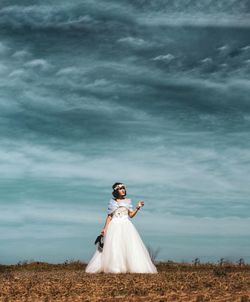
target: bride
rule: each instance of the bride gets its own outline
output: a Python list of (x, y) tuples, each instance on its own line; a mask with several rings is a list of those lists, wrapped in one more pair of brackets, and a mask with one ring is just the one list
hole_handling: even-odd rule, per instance
[(131, 199), (125, 198), (126, 194), (126, 189), (124, 183), (116, 183), (112, 186), (113, 190), (112, 194), (114, 198), (110, 200), (108, 205), (106, 221), (101, 233), (104, 237), (104, 244), (102, 252), (98, 248), (86, 267), (85, 272), (90, 273), (97, 273), (101, 272), (108, 273), (157, 273), (157, 269), (151, 260), (149, 253), (136, 229), (128, 217), (133, 218), (142, 206), (144, 206), (144, 201), (139, 201), (135, 210), (133, 210)]

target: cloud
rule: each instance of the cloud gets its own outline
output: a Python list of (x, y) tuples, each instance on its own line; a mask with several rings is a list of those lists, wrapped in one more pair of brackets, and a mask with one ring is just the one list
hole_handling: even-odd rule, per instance
[(19, 59), (23, 59), (27, 57), (30, 57), (31, 55), (31, 53), (29, 51), (25, 50), (17, 50), (19, 51), (15, 51), (12, 56), (14, 58)]
[(152, 59), (155, 61), (159, 61), (157, 60), (162, 61), (160, 60), (167, 61), (172, 61), (175, 57), (175, 56), (171, 54), (166, 54), (168, 55), (160, 55)]
[(134, 47), (145, 47), (150, 46), (150, 43), (141, 38), (131, 37), (126, 37), (122, 38), (119, 38), (117, 42), (128, 45)]
[(140, 220), (140, 228), (145, 229), (146, 233), (150, 234), (161, 233), (165, 235), (175, 235), (200, 236), (198, 235), (207, 236), (235, 236), (239, 235), (244, 236), (248, 236), (249, 227), (248, 226), (250, 218), (229, 217), (231, 216), (221, 218), (203, 217), (202, 218), (182, 215), (180, 216), (165, 213), (164, 217), (158, 214), (156, 219), (157, 223), (152, 223), (149, 227), (148, 221), (152, 219), (151, 214), (144, 212)]
[(7, 72), (8, 68), (7, 66), (2, 63), (0, 63), (0, 74), (5, 74)]
[(46, 60), (42, 59), (35, 59), (33, 60), (32, 60), (26, 63), (25, 64), (26, 67), (36, 68), (40, 68), (42, 70), (48, 70), (50, 67), (50, 65)]
[(104, 15), (109, 17), (106, 21), (107, 27), (111, 23), (122, 23), (129, 20), (130, 17), (126, 10), (121, 14), (120, 6), (116, 3), (109, 4), (104, 6), (99, 3), (86, 1), (85, 3), (76, 3), (73, 5), (65, 4), (54, 7), (50, 5), (42, 4), (44, 5), (15, 5), (3, 7), (0, 11), (0, 24), (5, 27), (5, 29), (19, 30), (28, 26), (30, 30), (45, 30), (43, 29), (66, 30), (76, 29), (91, 31), (95, 28), (99, 28), (101, 20), (105, 24)]
[[(66, 238), (74, 232), (74, 236), (81, 236), (82, 231), (85, 226), (100, 227), (105, 221), (106, 214), (105, 210), (105, 206), (81, 205), (61, 205), (60, 209), (55, 205), (32, 200), (31, 202), (22, 202), (22, 204), (8, 207), (1, 206), (1, 239), (18, 239), (31, 238), (38, 239), (61, 238)], [(181, 215), (182, 216), (174, 215), (165, 212), (163, 217), (158, 211), (153, 213), (143, 209), (137, 219), (134, 223), (148, 236), (156, 233), (160, 236), (201, 236), (247, 236), (249, 233), (249, 218), (242, 218), (230, 216), (221, 218), (205, 217), (196, 217)], [(152, 222), (149, 226), (148, 221)]]
[[(122, 179), (133, 183), (149, 185), (156, 187), (163, 186), (167, 189), (172, 191), (183, 192), (196, 203), (197, 198), (194, 194), (198, 194), (199, 198), (206, 199), (208, 195), (213, 199), (221, 198), (225, 200), (236, 198), (238, 190), (241, 190), (241, 197), (249, 193), (247, 182), (248, 168), (241, 163), (250, 159), (247, 153), (238, 148), (230, 148), (222, 155), (213, 149), (208, 148), (195, 145), (193, 147), (173, 145), (172, 147), (159, 147), (151, 145), (144, 146), (143, 157), (141, 157), (140, 149), (130, 146), (121, 149), (119, 153), (113, 152), (109, 154), (92, 157), (91, 155), (85, 155), (78, 151), (71, 152), (42, 146), (12, 144), (12, 149), (1, 150), (1, 166), (2, 176), (6, 178), (23, 177), (26, 175), (37, 178), (46, 179), (48, 174), (53, 179), (88, 179), (97, 183), (103, 184), (103, 178), (111, 183), (117, 176), (117, 166), (122, 159), (123, 169), (119, 174)], [(235, 161), (235, 154), (241, 157), (241, 161)], [(140, 139), (136, 143), (141, 146)], [(212, 193), (208, 188), (213, 187)], [(161, 205), (164, 206), (164, 200)]]
[(139, 16), (137, 20), (140, 25), (149, 26), (167, 26), (180, 27), (184, 26), (189, 27), (210, 27), (233, 28), (231, 27), (240, 28), (250, 28), (249, 15), (247, 14), (243, 14), (238, 16), (232, 15), (231, 16), (223, 13), (219, 14), (214, 13), (210, 15), (206, 14), (197, 13), (187, 14), (181, 14), (177, 13), (169, 14), (166, 18), (166, 14), (156, 13), (149, 16), (147, 14)]
[[(118, 3), (114, 1), (109, 1), (108, 5), (103, 6), (95, 1), (82, 3), (77, 2), (72, 5), (66, 4), (55, 7), (48, 4), (27, 6), (23, 5), (15, 5), (3, 7), (0, 11), (0, 24), (6, 29), (12, 29), (19, 30), (27, 27), (31, 30), (43, 30), (47, 29), (62, 30), (84, 30), (87, 32), (95, 32), (100, 31), (104, 27), (108, 29), (115, 35), (114, 26), (119, 24), (119, 29), (123, 26), (124, 34), (128, 32), (126, 28), (146, 26), (171, 26), (216, 27), (230, 27), (247, 28), (250, 26), (248, 13), (248, 8), (246, 3), (240, 6), (236, 4), (235, 0), (229, 5), (226, 2), (219, 4), (213, 0), (208, 6), (203, 4), (199, 5), (190, 1), (183, 5), (183, 0), (177, 4), (165, 3), (148, 4), (146, 3)], [(148, 44), (143, 37), (138, 38), (126, 36), (117, 40), (122, 43), (127, 43), (131, 46), (138, 47), (146, 46)]]
[(5, 45), (6, 44), (0, 41), (0, 54), (2, 54), (2, 55), (8, 52), (9, 48), (9, 47)]
[(56, 74), (57, 76), (66, 75), (66, 76), (71, 75), (77, 74), (78, 75), (82, 73), (84, 71), (80, 71), (82, 70), (74, 66), (70, 66), (72, 67), (61, 68), (63, 69), (58, 70)]
[(24, 69), (19, 69), (12, 71), (9, 75), (9, 77), (13, 77), (16, 78), (14, 77), (19, 78), (23, 78), (21, 77), (25, 76), (26, 72)]
[(249, 8), (247, 0), (235, 1), (237, 0), (228, 0), (230, 1), (223, 0), (219, 2), (215, 0), (211, 0), (209, 1), (203, 2), (184, 0), (177, 0), (173, 2), (171, 1), (159, 1), (155, 2), (135, 0), (136, 1), (128, 1), (132, 6), (138, 10), (150, 12), (158, 12), (160, 11), (166, 13), (170, 12), (170, 13), (174, 12), (183, 13), (187, 12), (190, 13), (201, 12), (209, 14), (220, 12), (231, 14), (235, 14), (244, 12), (249, 12)]

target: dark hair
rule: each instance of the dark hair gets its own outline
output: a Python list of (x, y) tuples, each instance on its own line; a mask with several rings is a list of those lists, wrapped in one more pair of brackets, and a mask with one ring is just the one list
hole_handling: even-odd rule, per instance
[[(115, 199), (119, 197), (118, 190), (114, 190), (114, 188), (118, 185), (124, 184), (120, 182), (117, 182), (113, 184), (112, 188), (113, 190), (112, 195), (113, 195)], [(125, 189), (125, 197), (126, 195), (126, 187)]]

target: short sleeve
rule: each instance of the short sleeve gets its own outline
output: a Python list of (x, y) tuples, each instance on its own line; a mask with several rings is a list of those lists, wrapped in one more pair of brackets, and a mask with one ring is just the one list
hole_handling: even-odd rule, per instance
[(132, 201), (133, 200), (129, 199), (128, 209), (129, 211), (133, 211), (133, 206)]
[(107, 210), (107, 214), (110, 215), (114, 210), (113, 205), (111, 199), (108, 204)]

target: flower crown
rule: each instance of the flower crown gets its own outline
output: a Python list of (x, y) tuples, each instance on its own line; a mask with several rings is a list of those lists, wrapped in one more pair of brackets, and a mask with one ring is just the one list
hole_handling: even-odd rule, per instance
[(115, 186), (113, 190), (115, 191), (120, 188), (123, 187), (126, 189), (125, 185), (123, 184), (119, 184)]

